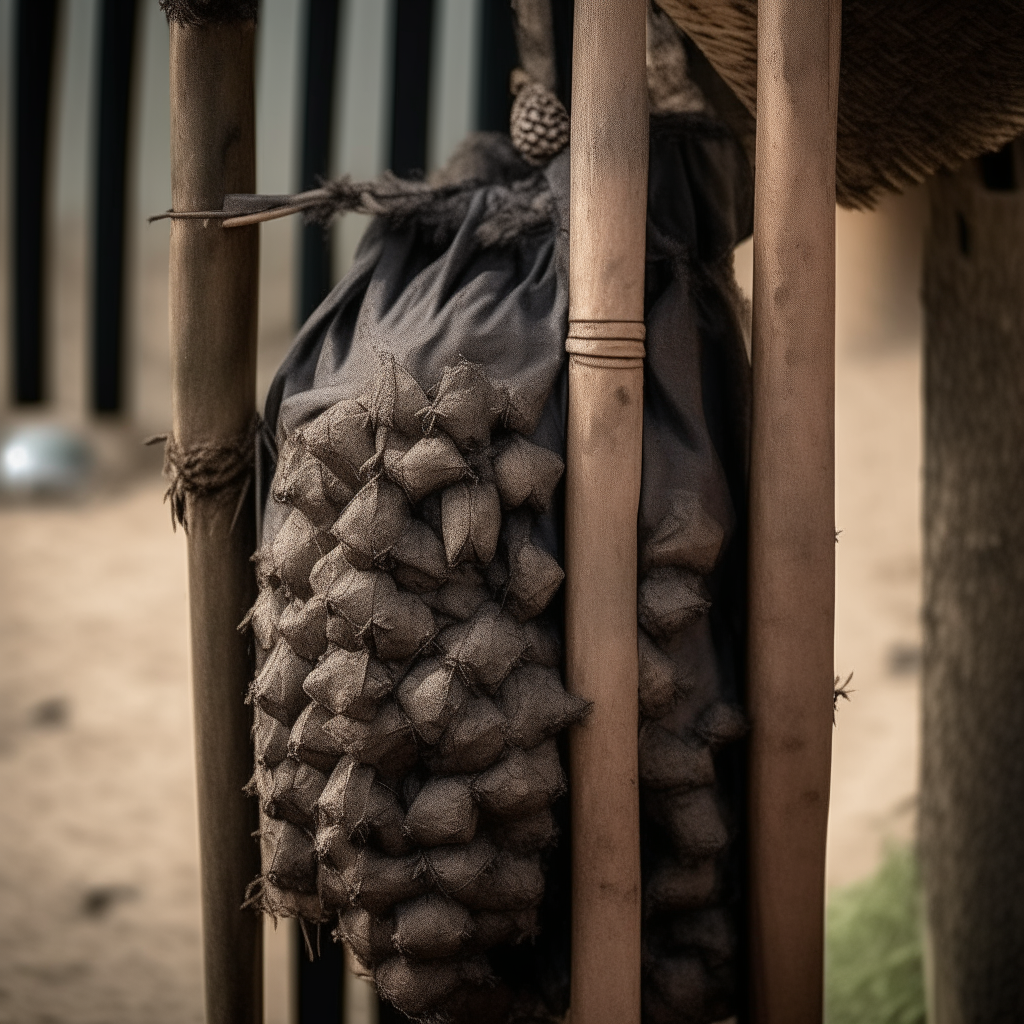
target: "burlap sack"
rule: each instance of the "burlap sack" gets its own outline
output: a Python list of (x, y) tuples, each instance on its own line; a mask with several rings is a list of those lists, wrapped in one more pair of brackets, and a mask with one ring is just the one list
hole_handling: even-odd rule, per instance
[[(262, 906), (331, 921), (388, 1000), (418, 1019), (484, 1022), (556, 1021), (568, 1002), (568, 860), (556, 844), (567, 828), (560, 737), (587, 709), (564, 689), (561, 609), (566, 306), (567, 153), (539, 171), (523, 162), (501, 136), (471, 140), (433, 185), (389, 183), (351, 271), (306, 324), (270, 390), (265, 419), (282, 455), (267, 496), (258, 573), (262, 592), (250, 620), (259, 650), (269, 652), (251, 692), (258, 709), (255, 788), (265, 810), (287, 824), (265, 848)], [(731, 273), (731, 248), (750, 229), (751, 184), (743, 151), (696, 91), (685, 112), (651, 118), (643, 479), (639, 520), (640, 760), (644, 902), (644, 1022), (710, 1024), (736, 1013), (734, 931), (743, 913), (736, 827), (742, 805), (742, 771), (734, 742), (743, 734), (743, 518), (748, 367), (743, 342), (743, 311)]]

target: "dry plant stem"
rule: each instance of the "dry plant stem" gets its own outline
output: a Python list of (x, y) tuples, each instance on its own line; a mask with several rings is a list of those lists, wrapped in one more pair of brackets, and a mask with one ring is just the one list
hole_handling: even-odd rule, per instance
[[(252, 670), (247, 641), (236, 629), (256, 593), (249, 557), (255, 547), (252, 489), (233, 529), (238, 493), (187, 499), (191, 655), (201, 859), (206, 1010), (209, 1024), (253, 1024), (261, 1018), (261, 921), (241, 907), (249, 881), (259, 873), (258, 850), (250, 835), (256, 826), (253, 803), (241, 792), (251, 771), (250, 715), (243, 701)], [(170, 323), (174, 435), (182, 446), (231, 442), (247, 432), (254, 416), (258, 239), (256, 227), (227, 232), (216, 222), (172, 221), (170, 249)], [(225, 194), (255, 191), (253, 64), (254, 23), (245, 21), (189, 26), (170, 23), (172, 200), (175, 211), (219, 209)]]
[(646, 5), (643, 0), (576, 0), (571, 157), (569, 388), (566, 477), (566, 630), (568, 689), (594, 702), (593, 713), (570, 733), (573, 864), (573, 925), (571, 1011), (574, 1024), (638, 1024), (640, 1017), (640, 872), (637, 743), (638, 700), (637, 613), (637, 520), (640, 486), (643, 391), (643, 297), (648, 151), (648, 125), (645, 59)]
[(751, 922), (754, 1020), (759, 1024), (816, 1024), (822, 1015), (824, 877), (832, 728), (834, 589), (834, 266), (835, 152), (840, 16), (840, 0), (768, 0), (759, 4), (758, 118), (754, 242), (753, 425), (751, 464), (749, 638)]

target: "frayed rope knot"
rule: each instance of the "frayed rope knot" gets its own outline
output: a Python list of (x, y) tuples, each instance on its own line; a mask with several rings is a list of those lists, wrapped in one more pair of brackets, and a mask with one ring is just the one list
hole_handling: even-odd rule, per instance
[(180, 444), (172, 434), (155, 435), (144, 440), (146, 445), (164, 443), (163, 473), (170, 481), (163, 500), (170, 503), (172, 526), (175, 530), (179, 522), (188, 533), (187, 510), (187, 497), (206, 497), (224, 494), (235, 488), (240, 489), (230, 529), (233, 530), (252, 482), (256, 439), (261, 426), (261, 418), (256, 414), (247, 430), (232, 442), (224, 444), (205, 443), (186, 447)]

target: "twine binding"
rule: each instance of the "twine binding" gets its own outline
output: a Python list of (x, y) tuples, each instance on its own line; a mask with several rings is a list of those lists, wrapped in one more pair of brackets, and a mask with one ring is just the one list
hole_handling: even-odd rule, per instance
[(173, 530), (180, 522), (184, 531), (188, 532), (187, 509), (187, 497), (209, 497), (225, 494), (237, 488), (239, 493), (230, 528), (233, 531), (253, 480), (256, 439), (261, 429), (261, 418), (255, 413), (249, 427), (232, 442), (224, 444), (206, 443), (185, 447), (170, 433), (155, 435), (144, 440), (146, 445), (164, 444), (163, 474), (170, 480), (163, 500), (170, 503)]

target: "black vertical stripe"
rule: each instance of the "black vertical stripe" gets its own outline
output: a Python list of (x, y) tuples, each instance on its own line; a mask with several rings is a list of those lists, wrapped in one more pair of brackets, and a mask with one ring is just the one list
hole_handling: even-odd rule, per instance
[(423, 172), (426, 166), (430, 73), (434, 12), (433, 0), (395, 0), (395, 27), (391, 167), (396, 174), (407, 177)]
[(568, 111), (571, 107), (572, 50), (575, 0), (551, 0), (557, 81), (557, 94)]
[(476, 127), (482, 131), (508, 132), (512, 98), (510, 91), (510, 75), (518, 62), (510, 0), (481, 0), (480, 32), (477, 57), (478, 63), (478, 89)]
[[(310, 960), (301, 928), (297, 930), (298, 945), (296, 951), (298, 958), (297, 988), (298, 992), (298, 1024), (343, 1024), (345, 969), (343, 947), (324, 934), (320, 938), (320, 949), (315, 959)], [(311, 933), (311, 937), (316, 943), (316, 935)]]
[[(478, 89), (476, 126), (478, 130), (508, 132), (511, 108), (510, 77), (518, 62), (513, 19), (510, 0), (481, 0), (481, 15), (478, 60)], [(568, 110), (570, 105), (574, 0), (551, 0), (556, 63), (557, 93)]]
[(378, 1017), (378, 1024), (408, 1024), (409, 1020), (407, 1016), (382, 998), (379, 1002)]
[[(315, 188), (321, 179), (329, 176), (333, 120), (333, 104), (339, 0), (307, 0), (305, 87), (301, 163), (301, 189)], [(306, 225), (302, 228), (301, 261), (298, 316), (300, 324), (313, 312), (329, 291), (333, 282), (330, 239), (324, 229), (316, 225)]]
[(19, 403), (38, 403), (44, 399), (43, 296), (45, 209), (54, 47), (57, 16), (57, 0), (20, 0), (17, 7), (16, 52), (15, 174), (14, 179), (15, 238), (13, 303), (14, 311), (14, 337), (13, 368), (14, 400)]
[(93, 326), (92, 341), (92, 401), (95, 412), (116, 412), (122, 408), (126, 174), (131, 84), (138, 0), (103, 0), (101, 12), (99, 70), (99, 110), (94, 238)]
[[(300, 187), (307, 190), (329, 175), (332, 136), (333, 104), (339, 0), (306, 0), (305, 79)], [(297, 974), (298, 1024), (341, 1024), (344, 1004), (344, 959), (342, 947), (332, 941), (322, 943), (316, 960), (309, 960), (302, 931), (297, 930), (298, 969)], [(329, 235), (318, 225), (303, 225), (302, 230), (298, 319), (300, 324), (314, 311), (330, 289), (333, 279)]]
[(986, 189), (992, 191), (1015, 191), (1018, 185), (1015, 163), (1014, 142), (1009, 142), (999, 151), (982, 155), (979, 160), (979, 164), (982, 180)]

